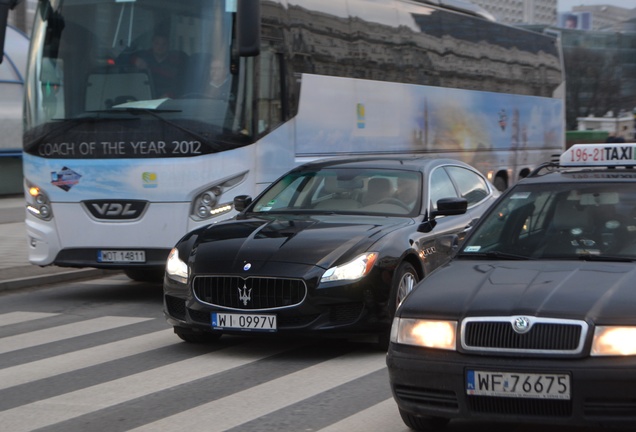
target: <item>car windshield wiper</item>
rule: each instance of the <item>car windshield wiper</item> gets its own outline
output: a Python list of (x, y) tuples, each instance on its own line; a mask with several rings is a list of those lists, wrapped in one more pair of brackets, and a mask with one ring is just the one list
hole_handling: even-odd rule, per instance
[[(193, 130), (167, 119), (159, 114), (170, 113), (175, 113), (182, 112), (181, 110), (169, 109), (160, 109), (152, 107), (134, 106), (127, 104), (120, 104), (108, 110), (96, 111), (102, 113), (125, 113), (137, 116), (144, 114), (150, 115), (158, 120), (184, 132), (195, 138), (202, 143), (204, 143), (216, 152), (220, 152), (226, 150), (229, 143), (218, 140), (212, 141)], [(219, 144), (225, 144), (225, 146)]]
[(489, 252), (475, 253), (468, 253), (464, 252), (459, 255), (462, 257), (474, 257), (490, 259), (513, 260), (534, 260), (535, 258), (523, 255), (516, 254), (498, 251), (487, 251)]
[(603, 255), (587, 254), (583, 254), (576, 257), (580, 260), (587, 261), (613, 262), (634, 262), (636, 259), (619, 256)]
[(258, 211), (250, 212), (250, 214), (259, 215), (313, 215), (318, 214), (322, 215), (327, 214), (336, 214), (332, 211), (317, 211), (310, 209), (296, 209), (282, 208), (280, 209), (274, 209), (266, 211)]

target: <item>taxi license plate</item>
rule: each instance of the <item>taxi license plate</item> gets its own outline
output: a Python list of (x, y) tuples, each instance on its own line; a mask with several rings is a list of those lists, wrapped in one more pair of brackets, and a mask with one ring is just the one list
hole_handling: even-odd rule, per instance
[(97, 261), (107, 263), (142, 263), (146, 262), (145, 251), (141, 250), (99, 250), (97, 256)]
[(499, 372), (470, 370), (466, 374), (466, 391), (468, 395), (522, 398), (557, 399), (570, 400), (570, 376), (566, 374)]
[(277, 324), (276, 315), (270, 314), (244, 314), (222, 313), (215, 312), (211, 314), (211, 319), (212, 327), (219, 330), (226, 329), (253, 331), (266, 331), (273, 332), (277, 330)]

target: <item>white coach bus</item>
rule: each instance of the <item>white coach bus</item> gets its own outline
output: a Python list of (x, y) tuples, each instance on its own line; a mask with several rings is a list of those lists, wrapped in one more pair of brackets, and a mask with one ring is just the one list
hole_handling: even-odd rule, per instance
[(232, 197), (243, 194), (254, 195), (285, 171), (302, 162), (320, 157), (357, 154), (422, 154), (456, 158), (476, 166), (502, 190), (564, 148), (563, 70), (559, 44), (555, 38), (497, 23), (482, 10), (466, 2), (442, 0), (39, 0), (31, 39), (24, 114), (23, 161), (30, 260), (32, 264), (122, 269), (133, 279), (148, 280), (161, 275), (170, 248), (189, 230), (234, 215)]

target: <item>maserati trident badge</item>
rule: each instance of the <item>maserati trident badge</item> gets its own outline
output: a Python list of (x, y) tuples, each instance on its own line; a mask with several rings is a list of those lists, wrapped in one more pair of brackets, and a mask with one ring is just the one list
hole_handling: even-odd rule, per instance
[(248, 289), (246, 285), (242, 288), (239, 287), (238, 290), (239, 296), (239, 300), (242, 301), (244, 306), (247, 306), (248, 303), (251, 299), (251, 292), (252, 288)]

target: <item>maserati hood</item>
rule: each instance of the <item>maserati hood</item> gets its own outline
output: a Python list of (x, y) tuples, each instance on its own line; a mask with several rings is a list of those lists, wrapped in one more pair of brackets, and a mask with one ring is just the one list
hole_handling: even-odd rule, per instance
[(403, 304), (400, 315), (404, 317), (430, 317), (459, 319), (469, 316), (505, 316), (522, 315), (574, 319), (587, 319), (600, 324), (610, 323), (636, 324), (636, 266), (632, 263), (573, 261), (546, 262), (542, 261), (499, 261), (489, 262), (457, 259), (432, 274), (422, 282)]
[(231, 272), (238, 271), (247, 263), (256, 267), (261, 267), (269, 263), (310, 265), (328, 268), (340, 257), (353, 257), (365, 251), (388, 232), (407, 224), (404, 218), (377, 218), (329, 216), (322, 218), (298, 218), (267, 220), (262, 219), (238, 220), (212, 225), (200, 233), (194, 246), (193, 253), (195, 271)]

